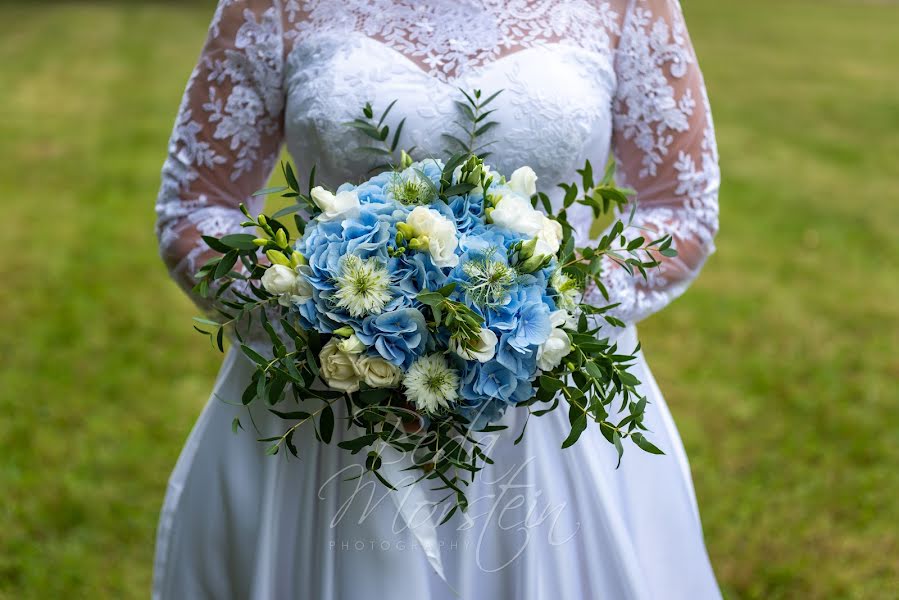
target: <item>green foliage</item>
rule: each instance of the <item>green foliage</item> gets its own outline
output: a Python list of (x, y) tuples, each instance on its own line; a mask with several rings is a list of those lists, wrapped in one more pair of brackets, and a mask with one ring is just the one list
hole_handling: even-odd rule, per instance
[(458, 119), (455, 123), (461, 133), (457, 135), (447, 133), (442, 136), (450, 144), (446, 151), (449, 156), (460, 152), (465, 155), (474, 155), (483, 160), (489, 156), (490, 152), (485, 150), (493, 143), (478, 144), (478, 139), (496, 126), (499, 122), (487, 119), (496, 110), (486, 108), (504, 90), (499, 90), (483, 98), (481, 90), (477, 89), (470, 92), (459, 87), (459, 92), (464, 96), (464, 101), (459, 100), (455, 101), (458, 115)]
[[(399, 162), (395, 160), (405, 121), (405, 117), (399, 121), (392, 136), (390, 136), (391, 127), (384, 122), (398, 100), (392, 100), (376, 119), (376, 112), (370, 103), (366, 103), (362, 109), (362, 116), (346, 123), (346, 125), (357, 130), (370, 141), (368, 145), (362, 145), (357, 148), (358, 152), (380, 158), (385, 161), (373, 167), (371, 171), (393, 170), (398, 164), (402, 166), (408, 155), (414, 152), (414, 148), (401, 152), (401, 158)], [(371, 145), (371, 141), (375, 141), (377, 145)]]

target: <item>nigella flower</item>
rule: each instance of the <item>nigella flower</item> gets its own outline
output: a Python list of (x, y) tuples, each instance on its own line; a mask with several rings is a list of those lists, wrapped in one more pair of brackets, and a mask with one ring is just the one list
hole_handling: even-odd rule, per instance
[(372, 314), (380, 314), (391, 298), (390, 289), (390, 278), (387, 271), (376, 258), (361, 259), (357, 256), (352, 254), (345, 257), (342, 263), (340, 273), (336, 278), (336, 291), (333, 296), (336, 301), (336, 307), (345, 309), (352, 317), (359, 317)]
[(462, 287), (468, 300), (480, 307), (496, 307), (502, 305), (507, 299), (509, 290), (516, 281), (518, 276), (514, 268), (510, 267), (504, 260), (497, 260), (498, 254), (497, 249), (492, 247), (480, 256), (470, 256), (461, 264), (461, 270), (467, 277), (467, 281), (462, 283)]
[(407, 398), (414, 403), (417, 409), (428, 414), (433, 414), (448, 407), (457, 400), (458, 396), (459, 377), (457, 372), (448, 365), (446, 360), (441, 354), (432, 354), (419, 359), (409, 368), (403, 380)]

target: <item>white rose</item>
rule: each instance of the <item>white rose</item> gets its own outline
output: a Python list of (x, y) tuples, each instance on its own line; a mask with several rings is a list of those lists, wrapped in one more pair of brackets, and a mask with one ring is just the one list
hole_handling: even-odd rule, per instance
[(338, 346), (341, 351), (348, 354), (359, 354), (364, 351), (366, 347), (355, 334), (351, 334), (348, 338), (339, 341)]
[(508, 183), (511, 189), (520, 195), (528, 199), (536, 193), (536, 182), (538, 178), (533, 169), (527, 166), (523, 166), (513, 172)]
[(515, 193), (506, 193), (501, 196), (490, 216), (493, 223), (498, 226), (513, 232), (535, 237), (542, 227), (545, 215), (533, 208), (529, 200)]
[(426, 235), (429, 241), (428, 250), (435, 265), (439, 267), (455, 267), (459, 261), (459, 257), (454, 253), (458, 245), (457, 232), (454, 223), (435, 210), (422, 206), (416, 206), (408, 216), (406, 223), (411, 226), (417, 235)]
[(357, 369), (363, 380), (366, 384), (374, 388), (390, 388), (398, 386), (402, 380), (403, 374), (400, 368), (378, 356), (370, 356), (366, 355), (359, 358), (357, 365)]
[(358, 391), (361, 379), (357, 367), (358, 359), (356, 355), (343, 352), (339, 347), (339, 339), (331, 338), (322, 349), (319, 356), (321, 377), (327, 385), (333, 389), (348, 392)]
[(562, 310), (558, 310), (550, 313), (550, 321), (553, 329), (549, 337), (540, 347), (537, 354), (537, 367), (545, 372), (553, 369), (559, 365), (564, 357), (570, 353), (571, 349), (571, 343), (567, 333), (561, 328), (568, 321), (568, 313)]
[(451, 340), (451, 349), (461, 357), (467, 360), (477, 360), (478, 362), (485, 363), (492, 359), (495, 355), (495, 350), (498, 340), (494, 332), (487, 328), (482, 328), (478, 340), (474, 342), (472, 349), (465, 347), (456, 340)]
[(554, 220), (549, 218), (544, 215), (541, 223), (541, 227), (536, 236), (537, 242), (534, 253), (536, 255), (550, 255), (555, 256), (558, 252), (560, 248), (562, 239), (562, 228), (561, 224)]
[(330, 221), (351, 213), (357, 210), (360, 205), (359, 198), (355, 190), (340, 191), (336, 195), (320, 186), (317, 186), (311, 190), (312, 201), (323, 211), (317, 218), (321, 221)]
[(295, 270), (287, 266), (278, 264), (274, 264), (267, 269), (262, 275), (261, 282), (266, 291), (274, 295), (280, 295), (285, 294), (294, 290), (297, 282), (298, 277)]

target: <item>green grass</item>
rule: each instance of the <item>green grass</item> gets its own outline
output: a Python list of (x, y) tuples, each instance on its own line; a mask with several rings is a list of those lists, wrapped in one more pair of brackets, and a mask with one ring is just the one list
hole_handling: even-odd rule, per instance
[[(899, 181), (899, 90), (897, 84), (899, 4), (884, 2), (688, 0), (686, 10), (715, 109), (724, 175), (719, 250), (688, 295), (640, 327), (646, 352), (674, 412), (691, 458), (710, 553), (725, 592), (731, 598), (885, 598), (899, 587), (897, 572), (899, 506), (897, 382), (899, 378), (899, 204), (895, 187)], [(0, 193), (4, 197), (0, 346), (5, 361), (0, 376), (0, 598), (139, 598), (148, 596), (155, 524), (166, 481), (185, 437), (205, 401), (220, 359), (190, 330), (191, 304), (169, 281), (157, 256), (151, 222), (159, 170), (180, 93), (203, 38), (211, 7), (169, 4), (68, 3), (0, 7)]]

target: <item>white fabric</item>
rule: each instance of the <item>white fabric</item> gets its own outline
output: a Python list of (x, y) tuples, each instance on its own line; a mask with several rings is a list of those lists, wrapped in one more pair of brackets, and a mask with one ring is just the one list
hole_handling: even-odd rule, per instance
[[(174, 276), (187, 288), (207, 253), (199, 236), (240, 231), (239, 202), (260, 207), (249, 195), (264, 183), (284, 142), (302, 174), (318, 164), (318, 180), (331, 186), (363, 178), (372, 162), (351, 150), (366, 141), (345, 126), (368, 100), (379, 110), (399, 99), (387, 121), (393, 128), (405, 115), (404, 146), (417, 146), (417, 157), (442, 155), (459, 88), (505, 91), (496, 99), (490, 162), (506, 174), (526, 163), (539, 173), (538, 187), (559, 201), (555, 183), (579, 180), (575, 171), (588, 157), (599, 171), (611, 148), (624, 183), (638, 190), (637, 222), (654, 236), (671, 232), (680, 253), (643, 281), (610, 263), (604, 279), (620, 318), (632, 323), (658, 310), (685, 290), (713, 249), (719, 177), (714, 137), (703, 81), (675, 0), (479, 0), (221, 0), (176, 122), (157, 207), (161, 251)], [(231, 418), (246, 414), (225, 402), (238, 402), (252, 369), (239, 355), (228, 354), (211, 401), (193, 431), (171, 479), (159, 529), (154, 587), (156, 598), (350, 598), (369, 597), (452, 598), (454, 588), (464, 598), (720, 598), (705, 550), (686, 458), (667, 408), (642, 357), (635, 371), (650, 402), (646, 422), (665, 457), (649, 455), (628, 444), (621, 469), (615, 470), (614, 450), (593, 427), (571, 449), (559, 450), (568, 428), (564, 409), (530, 422), (523, 444), (512, 446), (522, 414), (508, 413), (509, 431), (498, 436), (492, 453), (497, 463), (480, 474), (469, 494), (475, 505), (437, 530), (448, 586), (434, 572), (393, 501), (375, 481), (340, 483), (341, 470), (353, 469), (362, 459), (298, 435), (301, 461), (265, 456), (252, 431), (231, 435)], [(569, 213), (581, 241), (586, 242), (592, 218), (587, 208)], [(253, 415), (265, 435), (279, 432), (284, 423), (258, 410)], [(632, 325), (621, 339), (625, 351), (637, 343)], [(376, 497), (368, 508), (356, 486)]]

